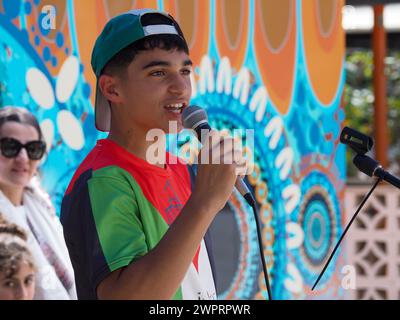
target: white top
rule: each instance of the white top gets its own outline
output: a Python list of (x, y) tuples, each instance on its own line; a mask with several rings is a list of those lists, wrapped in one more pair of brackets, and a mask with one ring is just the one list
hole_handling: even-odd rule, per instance
[(213, 277), (207, 250), (205, 245), (204, 240), (202, 240), (198, 257), (198, 261), (197, 270), (192, 261), (189, 268), (181, 285), (182, 289), (182, 295), (184, 300), (216, 300), (217, 296)]
[(15, 207), (4, 194), (0, 190), (0, 211), (4, 218), (11, 223), (17, 224), (27, 232), (28, 238), (28, 247), (32, 254), (37, 268), (35, 294), (34, 300), (68, 300), (77, 298), (72, 267), (64, 240), (62, 226), (51, 205), (37, 190), (32, 189), (28, 189), (24, 192), (23, 199), (23, 206)]

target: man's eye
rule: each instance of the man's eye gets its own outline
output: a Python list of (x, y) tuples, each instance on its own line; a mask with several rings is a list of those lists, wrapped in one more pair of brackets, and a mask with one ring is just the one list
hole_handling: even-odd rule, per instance
[(190, 75), (191, 74), (191, 70), (189, 69), (184, 69), (186, 70), (182, 70), (182, 74), (186, 75)]
[(151, 76), (161, 76), (165, 75), (165, 72), (163, 71), (155, 71), (151, 73)]

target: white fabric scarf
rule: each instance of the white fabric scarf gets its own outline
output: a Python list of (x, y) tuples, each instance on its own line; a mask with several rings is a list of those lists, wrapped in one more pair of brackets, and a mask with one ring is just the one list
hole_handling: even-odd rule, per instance
[(26, 217), (21, 216), (21, 210), (15, 207), (4, 194), (0, 190), (0, 211), (7, 220), (20, 226), (26, 230), (28, 235), (28, 245), (34, 258), (37, 268), (35, 293), (34, 300), (68, 300), (77, 298), (73, 270), (63, 235), (63, 229), (47, 194), (41, 190), (36, 180), (34, 178), (29, 186), (25, 189), (23, 196), (23, 204), (25, 211)]

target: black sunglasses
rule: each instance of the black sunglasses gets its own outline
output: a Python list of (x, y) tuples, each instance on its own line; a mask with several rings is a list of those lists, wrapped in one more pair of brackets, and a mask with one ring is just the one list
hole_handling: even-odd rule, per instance
[(34, 160), (40, 160), (43, 156), (46, 150), (46, 144), (42, 141), (39, 140), (27, 142), (26, 144), (23, 144), (19, 141), (15, 139), (7, 137), (0, 139), (0, 144), (1, 152), (3, 156), (9, 158), (13, 158), (17, 156), (20, 152), (22, 148), (26, 149), (29, 159)]

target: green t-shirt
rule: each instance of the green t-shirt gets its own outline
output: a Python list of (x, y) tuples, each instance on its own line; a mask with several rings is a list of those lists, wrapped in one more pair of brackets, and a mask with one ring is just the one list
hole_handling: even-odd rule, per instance
[[(63, 198), (60, 218), (64, 228), (64, 234), (74, 269), (78, 298), (83, 299), (97, 299), (96, 286), (112, 272), (128, 265), (132, 261), (141, 257), (155, 247), (178, 215), (191, 194), (191, 176), (187, 165), (167, 152), (165, 168), (157, 167), (137, 157), (110, 140), (100, 140), (77, 170)], [(212, 256), (203, 239), (183, 281), (173, 299), (217, 299), (212, 268)]]

